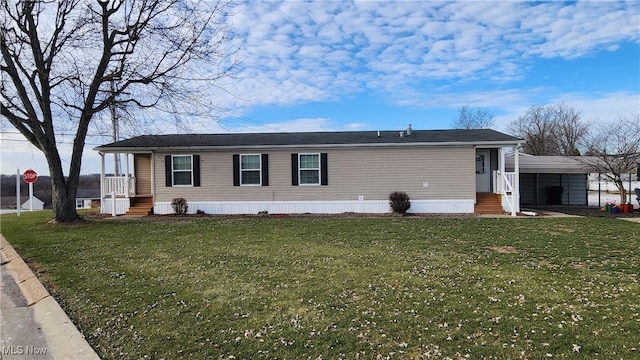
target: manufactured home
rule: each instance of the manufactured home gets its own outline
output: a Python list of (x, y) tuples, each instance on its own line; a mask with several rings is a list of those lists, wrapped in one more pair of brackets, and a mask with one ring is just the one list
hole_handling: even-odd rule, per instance
[[(515, 214), (519, 211), (518, 166), (507, 173), (505, 155), (523, 143), (521, 139), (489, 129), (463, 130), (414, 130), (410, 127), (403, 131), (358, 131), (334, 132), (256, 133), (145, 135), (96, 147), (102, 158), (101, 191), (102, 213), (173, 214), (172, 199), (186, 198), (189, 213), (200, 211), (208, 214), (307, 213), (390, 213), (388, 195), (396, 191), (406, 192), (411, 198), (410, 213), (471, 213), (493, 211)], [(123, 156), (124, 174), (120, 176), (106, 176), (105, 157), (113, 154)], [(517, 166), (518, 156), (516, 152), (514, 159)]]

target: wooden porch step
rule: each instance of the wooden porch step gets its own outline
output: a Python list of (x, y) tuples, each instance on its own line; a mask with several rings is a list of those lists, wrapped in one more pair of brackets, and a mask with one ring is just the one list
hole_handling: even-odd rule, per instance
[(153, 197), (151, 196), (139, 196), (135, 197), (131, 197), (130, 200), (130, 206), (134, 207), (136, 206), (149, 205), (153, 206)]
[(153, 197), (149, 196), (141, 196), (135, 197), (130, 198), (130, 205), (129, 209), (125, 215), (148, 215), (152, 213), (153, 205)]
[(477, 193), (476, 196), (475, 214), (503, 214), (504, 210), (501, 204), (501, 195), (497, 194), (489, 193)]
[(150, 215), (152, 210), (152, 207), (130, 207), (128, 211), (127, 210), (126, 215)]

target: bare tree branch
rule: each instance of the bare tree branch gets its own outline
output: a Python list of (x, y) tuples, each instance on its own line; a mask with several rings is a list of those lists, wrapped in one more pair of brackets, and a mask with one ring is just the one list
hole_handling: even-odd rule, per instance
[(491, 129), (494, 125), (494, 115), (486, 108), (471, 108), (465, 104), (459, 109), (458, 118), (452, 122), (452, 127), (458, 129)]
[(637, 166), (640, 161), (640, 113), (627, 116), (619, 116), (616, 122), (610, 123), (601, 123), (596, 126), (595, 130), (588, 139), (588, 153), (589, 157), (577, 157), (578, 160), (591, 167), (593, 172), (601, 174), (614, 183), (620, 192), (621, 202), (626, 202), (626, 193), (622, 179), (622, 174), (631, 173)]
[[(93, 119), (110, 105), (173, 110), (178, 117), (180, 100), (187, 109), (188, 102), (205, 95), (206, 91), (235, 69), (237, 62), (230, 57), (237, 51), (230, 45), (232, 39), (228, 21), (228, 9), (234, 5), (230, 1), (174, 0), (95, 0), (91, 2), (80, 0), (42, 0), (36, 1), (1, 2), (0, 6), (5, 14), (0, 21), (2, 62), (0, 95), (3, 100), (0, 112), (26, 139), (43, 152), (47, 160), (52, 181), (54, 217), (57, 221), (69, 221), (77, 218), (74, 204), (85, 141)], [(67, 176), (63, 170), (55, 135), (70, 126), (75, 129), (71, 159)], [(128, 116), (127, 121), (135, 121), (135, 116)]]
[(583, 142), (588, 133), (589, 125), (582, 121), (580, 112), (564, 104), (555, 105), (534, 105), (525, 114), (509, 124), (509, 131), (525, 139), (524, 150), (527, 154), (538, 155), (578, 156), (584, 148)]

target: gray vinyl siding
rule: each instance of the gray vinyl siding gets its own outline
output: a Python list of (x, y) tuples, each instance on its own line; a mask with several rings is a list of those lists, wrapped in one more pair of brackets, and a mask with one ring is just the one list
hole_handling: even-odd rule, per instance
[[(475, 195), (474, 148), (470, 146), (433, 146), (427, 147), (354, 148), (334, 149), (326, 148), (310, 149), (304, 148), (235, 150), (225, 151), (198, 152), (200, 159), (201, 187), (165, 187), (165, 156), (172, 153), (155, 153), (155, 193), (157, 202), (168, 202), (177, 197), (183, 197), (190, 201), (302, 201), (358, 200), (361, 195), (366, 200), (385, 200), (392, 191), (406, 191), (412, 200), (453, 199), (473, 199)], [(308, 185), (292, 186), (291, 181), (291, 153), (328, 153), (328, 186)], [(260, 153), (269, 155), (269, 186), (233, 186), (233, 154), (251, 154)], [(427, 181), (428, 187), (422, 186)]]
[(535, 180), (536, 174), (520, 174), (520, 205), (539, 205), (541, 204), (538, 199), (538, 191)]
[(563, 188), (562, 199), (562, 205), (587, 205), (587, 174), (549, 174), (545, 173), (541, 174), (526, 173), (521, 175), (520, 180), (521, 205), (547, 205), (547, 188), (553, 186), (560, 186)]
[(562, 200), (563, 204), (572, 205), (588, 205), (587, 192), (587, 174), (564, 174), (562, 184), (564, 190)]

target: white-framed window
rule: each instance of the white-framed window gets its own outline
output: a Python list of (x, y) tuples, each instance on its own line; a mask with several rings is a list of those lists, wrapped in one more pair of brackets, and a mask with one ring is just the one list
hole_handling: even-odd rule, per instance
[(172, 155), (172, 186), (193, 186), (193, 160), (192, 155)]
[(476, 155), (476, 174), (485, 174), (487, 170), (486, 168), (485, 159), (485, 155), (483, 154), (479, 154), (481, 155)]
[(299, 158), (298, 160), (299, 185), (320, 185), (320, 181), (321, 177), (320, 173), (321, 169), (320, 158), (320, 154), (318, 153), (308, 154), (302, 153), (298, 154)]
[(262, 181), (262, 171), (261, 154), (240, 154), (240, 186), (260, 186)]
[(78, 199), (76, 199), (76, 207), (77, 209), (81, 209), (84, 208), (84, 200)]

